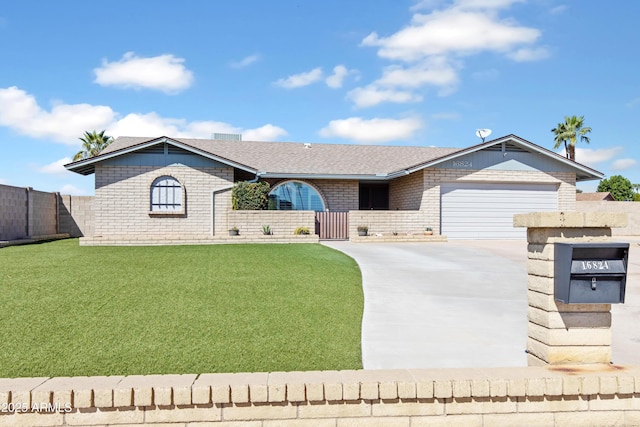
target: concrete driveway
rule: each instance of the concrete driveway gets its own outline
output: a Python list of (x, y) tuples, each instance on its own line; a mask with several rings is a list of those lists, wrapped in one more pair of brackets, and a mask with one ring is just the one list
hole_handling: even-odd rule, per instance
[[(365, 302), (362, 330), (363, 366), (368, 369), (526, 366), (527, 306), (526, 241), (452, 241), (444, 243), (355, 243), (336, 241), (322, 243), (347, 254), (357, 261), (362, 271)], [(627, 288), (627, 304), (613, 306), (613, 360), (618, 364), (640, 363), (640, 328), (634, 328), (634, 321), (640, 320), (640, 245), (633, 243)], [(615, 241), (629, 241), (623, 237)]]

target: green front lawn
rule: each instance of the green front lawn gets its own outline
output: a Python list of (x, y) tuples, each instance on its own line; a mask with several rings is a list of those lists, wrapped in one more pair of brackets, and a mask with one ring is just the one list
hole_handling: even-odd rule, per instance
[(349, 369), (361, 368), (360, 338), (363, 301), (360, 272), (355, 262), (344, 254), (317, 244), (175, 246), (153, 247), (82, 247), (74, 240), (69, 240), (0, 249), (0, 377), (102, 375)]

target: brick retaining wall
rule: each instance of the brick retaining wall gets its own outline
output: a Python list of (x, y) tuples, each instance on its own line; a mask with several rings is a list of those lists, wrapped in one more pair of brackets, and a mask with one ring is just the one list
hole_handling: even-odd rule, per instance
[(222, 374), (0, 379), (0, 425), (152, 425), (157, 424), (183, 426), (199, 422), (222, 426), (411, 426), (534, 426), (617, 425), (640, 426), (640, 366), (589, 365), (585, 367), (460, 369), (434, 369), (290, 372)]
[(283, 236), (292, 236), (295, 229), (299, 227), (308, 227), (311, 234), (315, 234), (315, 211), (292, 211), (258, 210), (254, 211), (244, 210), (228, 210), (227, 230), (232, 227), (237, 227), (240, 231), (240, 235), (251, 236), (263, 235), (262, 225), (269, 225), (274, 236), (278, 237)]

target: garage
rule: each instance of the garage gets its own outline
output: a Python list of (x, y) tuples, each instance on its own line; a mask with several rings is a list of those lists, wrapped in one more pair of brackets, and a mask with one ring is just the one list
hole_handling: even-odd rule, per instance
[(445, 235), (450, 239), (526, 239), (526, 229), (513, 227), (513, 215), (519, 213), (553, 211), (558, 211), (558, 201), (557, 186), (552, 184), (516, 184), (494, 183), (442, 183), (441, 188), (441, 233)]

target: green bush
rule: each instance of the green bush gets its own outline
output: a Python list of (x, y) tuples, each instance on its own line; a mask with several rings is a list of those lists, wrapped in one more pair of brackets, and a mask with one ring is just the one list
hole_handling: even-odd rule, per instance
[(242, 181), (235, 184), (232, 190), (232, 206), (233, 210), (266, 210), (268, 206), (268, 196), (270, 189), (269, 183), (265, 182), (259, 182), (253, 183), (245, 181)]
[(601, 180), (596, 191), (600, 192), (610, 192), (616, 201), (629, 201), (633, 199), (634, 192), (633, 191), (633, 187), (630, 181), (626, 178), (620, 175), (615, 175), (607, 179)]

